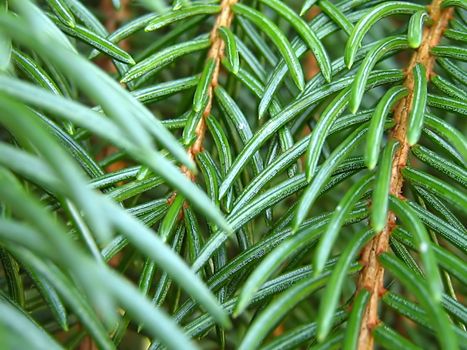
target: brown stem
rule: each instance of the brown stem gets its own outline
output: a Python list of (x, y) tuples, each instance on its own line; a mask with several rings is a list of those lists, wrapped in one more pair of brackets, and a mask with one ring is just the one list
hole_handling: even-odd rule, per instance
[[(206, 127), (205, 119), (209, 117), (212, 108), (213, 92), (218, 83), (221, 61), (224, 55), (225, 44), (218, 32), (219, 28), (224, 27), (230, 27), (233, 17), (231, 6), (235, 4), (238, 0), (223, 0), (221, 4), (221, 11), (217, 18), (213, 28), (210, 33), (211, 46), (207, 57), (214, 60), (215, 67), (210, 84), (208, 88), (208, 101), (204, 110), (201, 118), (196, 128), (196, 138), (193, 144), (188, 148), (187, 152), (190, 158), (194, 160), (197, 154), (203, 150), (203, 142), (205, 137)], [(195, 175), (189, 170), (183, 166), (181, 168), (182, 172), (193, 181), (195, 180)]]
[[(395, 125), (390, 134), (391, 138), (398, 140), (400, 145), (393, 159), (390, 190), (390, 194), (402, 198), (403, 178), (400, 171), (406, 166), (410, 148), (406, 138), (409, 113), (412, 107), (414, 80), (412, 70), (417, 63), (424, 65), (428, 79), (433, 73), (435, 59), (430, 53), (431, 48), (439, 43), (452, 15), (452, 9), (441, 9), (442, 0), (434, 0), (429, 8), (430, 16), (433, 22), (432, 26), (424, 29), (422, 43), (418, 50), (414, 52), (406, 71), (405, 85), (410, 93), (398, 103), (394, 110), (394, 117)], [(378, 255), (389, 250), (389, 238), (396, 224), (396, 218), (393, 213), (389, 213), (385, 229), (370, 242), (362, 251), (361, 261), (364, 267), (359, 275), (358, 290), (365, 288), (371, 293), (370, 300), (365, 311), (360, 330), (358, 349), (365, 350), (373, 349), (374, 342), (371, 330), (379, 323), (378, 310), (379, 297), (384, 293), (383, 281), (384, 271), (378, 260)]]

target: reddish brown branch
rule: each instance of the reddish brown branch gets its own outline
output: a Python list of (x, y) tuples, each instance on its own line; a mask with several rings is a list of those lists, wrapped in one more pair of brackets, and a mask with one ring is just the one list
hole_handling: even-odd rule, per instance
[[(452, 9), (441, 9), (442, 0), (434, 0), (430, 7), (430, 16), (433, 22), (432, 26), (424, 30), (422, 43), (418, 50), (413, 54), (406, 71), (406, 78), (404, 84), (410, 93), (396, 105), (394, 112), (395, 125), (391, 132), (391, 137), (399, 141), (400, 146), (394, 157), (393, 162), (391, 178), (390, 194), (402, 198), (403, 178), (400, 171), (406, 166), (410, 148), (407, 139), (407, 123), (412, 105), (414, 82), (412, 71), (417, 62), (425, 67), (428, 79), (433, 73), (434, 58), (430, 53), (431, 48), (439, 43), (452, 15)], [(365, 350), (373, 349), (374, 342), (371, 332), (374, 327), (379, 323), (378, 310), (379, 297), (384, 293), (383, 280), (385, 271), (378, 261), (378, 255), (389, 250), (389, 237), (396, 224), (396, 219), (393, 213), (390, 213), (384, 230), (369, 243), (363, 250), (361, 260), (364, 267), (360, 274), (358, 282), (358, 289), (366, 289), (372, 294), (364, 315), (360, 331), (358, 349)]]
[[(225, 44), (218, 32), (219, 28), (224, 27), (230, 27), (233, 17), (231, 6), (235, 4), (238, 0), (223, 0), (221, 4), (221, 13), (217, 16), (216, 21), (210, 33), (211, 46), (208, 55), (208, 59), (213, 59), (215, 66), (211, 81), (208, 90), (208, 101), (196, 129), (196, 138), (193, 144), (188, 148), (187, 152), (190, 158), (194, 160), (197, 154), (203, 150), (203, 142), (205, 137), (206, 127), (205, 119), (210, 115), (212, 107), (213, 93), (214, 88), (217, 86), (218, 82), (221, 61), (224, 55)], [(193, 182), (195, 179), (195, 175), (185, 167), (183, 165), (181, 169)]]

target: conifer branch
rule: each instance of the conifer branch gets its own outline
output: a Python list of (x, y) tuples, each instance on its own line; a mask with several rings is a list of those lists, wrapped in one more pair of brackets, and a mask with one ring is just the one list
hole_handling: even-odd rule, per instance
[[(205, 119), (208, 118), (211, 112), (214, 88), (217, 86), (219, 77), (221, 61), (224, 55), (225, 44), (218, 32), (221, 27), (230, 27), (233, 17), (231, 6), (235, 4), (238, 0), (223, 0), (221, 4), (221, 12), (217, 17), (214, 26), (210, 33), (211, 46), (206, 59), (213, 59), (215, 66), (211, 81), (208, 88), (208, 100), (207, 102), (201, 118), (196, 128), (196, 138), (193, 144), (188, 148), (187, 152), (190, 158), (194, 160), (197, 154), (201, 152), (203, 148), (203, 142), (205, 137), (206, 127)], [(194, 174), (183, 165), (181, 169), (193, 182), (195, 178)]]
[[(433, 22), (432, 26), (424, 29), (422, 44), (413, 54), (406, 71), (405, 85), (409, 91), (408, 95), (397, 104), (394, 110), (394, 117), (395, 125), (391, 132), (391, 137), (399, 142), (399, 148), (394, 157), (391, 176), (390, 194), (402, 198), (403, 177), (400, 171), (406, 166), (410, 148), (407, 138), (407, 125), (413, 101), (414, 77), (412, 71), (416, 64), (420, 63), (425, 67), (428, 80), (432, 74), (435, 61), (435, 57), (429, 51), (439, 43), (453, 13), (453, 8), (441, 9), (442, 0), (434, 0), (429, 9), (429, 13)], [(380, 296), (385, 292), (383, 285), (384, 280), (384, 269), (377, 260), (380, 254), (389, 250), (389, 238), (396, 225), (396, 217), (390, 211), (385, 229), (373, 239), (362, 251), (361, 260), (364, 267), (360, 274), (358, 282), (358, 290), (365, 288), (371, 293), (370, 300), (365, 311), (360, 330), (358, 349), (373, 349), (373, 342), (372, 329), (376, 327), (379, 322), (378, 311), (378, 304)]]

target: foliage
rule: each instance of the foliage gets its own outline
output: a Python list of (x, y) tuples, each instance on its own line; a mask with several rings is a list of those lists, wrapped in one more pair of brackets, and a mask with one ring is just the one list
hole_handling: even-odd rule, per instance
[(134, 1), (46, 0), (0, 0), (0, 260), (0, 343), (4, 349), (86, 349), (86, 341), (102, 349), (130, 348), (331, 349), (399, 349), (458, 349), (467, 345), (465, 305), (467, 232), (463, 223), (467, 208), (467, 144), (463, 119), (467, 114), (466, 40), (467, 16), (465, 0), (449, 0), (428, 2), (367, 0), (342, 1), (214, 0)]

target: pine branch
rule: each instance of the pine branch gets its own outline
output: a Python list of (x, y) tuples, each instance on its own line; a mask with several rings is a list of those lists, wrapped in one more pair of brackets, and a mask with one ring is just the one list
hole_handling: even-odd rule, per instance
[[(442, 0), (434, 0), (430, 7), (430, 16), (433, 22), (433, 26), (424, 29), (422, 43), (418, 50), (414, 53), (406, 70), (406, 76), (404, 84), (409, 91), (408, 95), (399, 102), (395, 108), (394, 113), (395, 125), (391, 132), (391, 137), (399, 142), (399, 148), (394, 157), (391, 175), (390, 194), (402, 198), (403, 177), (401, 171), (406, 166), (410, 148), (407, 138), (407, 126), (413, 102), (414, 79), (413, 69), (418, 62), (425, 67), (428, 80), (433, 73), (435, 58), (429, 51), (439, 43), (453, 13), (453, 8), (442, 9)], [(365, 311), (360, 330), (359, 341), (359, 349), (373, 349), (374, 340), (371, 331), (379, 324), (378, 305), (380, 297), (385, 291), (383, 286), (384, 278), (384, 269), (378, 261), (378, 256), (389, 250), (389, 238), (396, 225), (396, 216), (390, 212), (384, 230), (367, 245), (362, 252), (362, 263), (364, 267), (359, 276), (358, 285), (358, 290), (367, 289), (371, 294), (370, 300)]]
[[(151, 338), (149, 349), (197, 349), (212, 345), (247, 350), (339, 347), (348, 350), (430, 348), (435, 338), (442, 349), (458, 349), (465, 341), (467, 318), (462, 292), (467, 282), (467, 273), (463, 258), (467, 248), (464, 220), (467, 213), (467, 146), (460, 117), (467, 115), (466, 93), (467, 77), (462, 69), (467, 57), (465, 1), (457, 0), (403, 1), (292, 0), (144, 1), (148, 11), (133, 6), (129, 0), (0, 0), (0, 130), (0, 243), (5, 254), (0, 292), (0, 327), (12, 330), (0, 342), (0, 347), (33, 348), (41, 343), (51, 347), (113, 349)], [(407, 31), (398, 16), (410, 16)], [(357, 281), (356, 292), (344, 287)], [(236, 330), (226, 334), (234, 318)], [(303, 318), (313, 308), (317, 316)], [(386, 292), (382, 281), (391, 280)], [(412, 48), (407, 60), (401, 54)]]
[[(224, 27), (229, 28), (233, 18), (233, 14), (231, 7), (239, 0), (223, 0), (221, 4), (221, 12), (217, 17), (214, 25), (210, 33), (211, 46), (207, 56), (208, 59), (213, 59), (215, 67), (207, 92), (208, 96), (208, 100), (199, 122), (196, 128), (196, 138), (193, 144), (188, 148), (187, 152), (190, 158), (194, 160), (197, 154), (203, 150), (203, 142), (205, 137), (206, 127), (206, 123), (205, 119), (209, 117), (212, 108), (214, 88), (217, 86), (219, 77), (221, 60), (224, 56), (225, 44), (220, 35), (219, 34), (219, 28)], [(194, 181), (195, 177), (195, 174), (184, 166), (180, 169), (185, 173), (187, 177)]]

